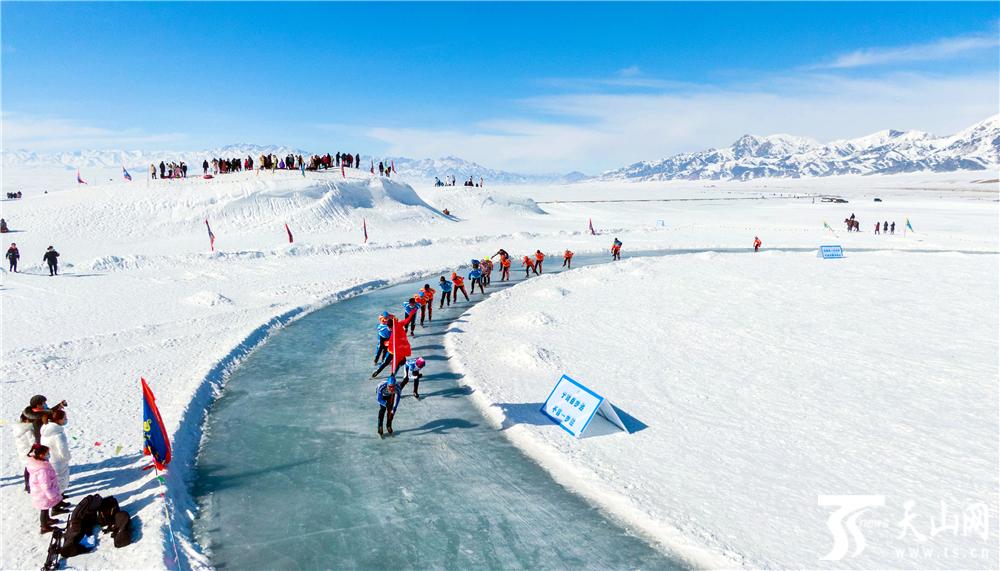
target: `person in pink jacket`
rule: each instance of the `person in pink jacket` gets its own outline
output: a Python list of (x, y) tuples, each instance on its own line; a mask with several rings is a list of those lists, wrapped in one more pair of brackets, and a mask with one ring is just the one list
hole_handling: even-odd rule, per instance
[[(33, 506), (40, 511), (41, 534), (51, 533), (54, 529), (54, 525), (61, 522), (50, 517), (49, 510), (56, 507), (62, 500), (62, 495), (59, 490), (57, 476), (53, 467), (48, 461), (49, 450), (47, 446), (35, 444), (28, 456), (27, 467), (29, 478), (30, 492)], [(67, 513), (68, 510), (57, 508), (53, 510), (53, 514)]]

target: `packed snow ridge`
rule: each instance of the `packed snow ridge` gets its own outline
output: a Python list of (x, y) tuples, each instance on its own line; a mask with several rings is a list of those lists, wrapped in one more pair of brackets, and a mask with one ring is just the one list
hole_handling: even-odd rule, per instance
[[(260, 145), (241, 143), (197, 151), (165, 151), (102, 149), (91, 149), (52, 153), (40, 153), (24, 149), (3, 151), (3, 167), (62, 167), (69, 170), (96, 168), (118, 168), (123, 166), (142, 173), (152, 164), (183, 161), (196, 170), (204, 160), (215, 158), (258, 157), (263, 154), (273, 154), (281, 158), (289, 154), (307, 156), (314, 154), (337, 153), (335, 149), (304, 150), (299, 148), (277, 145)], [(459, 185), (471, 176), (478, 183), (481, 176), (487, 184), (570, 183), (587, 177), (581, 173), (531, 175), (493, 169), (475, 162), (452, 156), (435, 159), (415, 159), (403, 157), (362, 155), (361, 166), (367, 171), (369, 164), (383, 162), (386, 167), (394, 163), (400, 179), (410, 182), (431, 183), (436, 178), (446, 181), (454, 177)]]
[(812, 176), (890, 174), (914, 172), (945, 172), (994, 168), (1000, 163), (1000, 115), (995, 115), (954, 135), (938, 137), (919, 131), (884, 130), (864, 137), (821, 144), (811, 139), (782, 134), (766, 136), (745, 135), (727, 148), (677, 155), (657, 161), (645, 161), (601, 174), (601, 180), (626, 180), (645, 181), (682, 179), (746, 180), (765, 177), (792, 178)]

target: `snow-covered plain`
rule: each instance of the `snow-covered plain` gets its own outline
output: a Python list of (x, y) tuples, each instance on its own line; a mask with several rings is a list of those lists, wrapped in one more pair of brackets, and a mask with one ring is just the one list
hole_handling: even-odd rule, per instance
[[(766, 248), (809, 248), (834, 240), (854, 249), (994, 251), (972, 263), (955, 254), (891, 254), (886, 264), (908, 259), (913, 271), (927, 281), (939, 263), (970, 283), (964, 303), (983, 316), (996, 307), (997, 183), (979, 183), (982, 172), (720, 184), (669, 182), (641, 184), (613, 183), (473, 189), (412, 187), (349, 170), (346, 181), (337, 173), (230, 174), (212, 180), (162, 181), (121, 182), (119, 168), (83, 173), (91, 185), (76, 186), (74, 172), (5, 167), (3, 193), (22, 189), (26, 198), (1, 203), (12, 232), (3, 238), (20, 246), (22, 274), (2, 274), (2, 394), (0, 416), (9, 426), (33, 393), (68, 400), (73, 451), (70, 494), (111, 493), (142, 522), (138, 542), (123, 551), (104, 544), (93, 554), (69, 560), (76, 568), (161, 569), (173, 548), (167, 525), (172, 526), (184, 568), (209, 565), (189, 536), (193, 506), (188, 491), (205, 411), (230, 369), (274, 329), (316, 307), (379, 286), (453, 268), (504, 247), (516, 256), (540, 248), (554, 256), (567, 247), (579, 252), (604, 250), (614, 234), (630, 249), (743, 249), (759, 234)], [(37, 534), (37, 514), (20, 488), (20, 468), (8, 429), (0, 437), (3, 478), (0, 490), (0, 568), (36, 568), (43, 562), (47, 539)], [(175, 446), (175, 460), (163, 486), (140, 468), (140, 375), (150, 381)], [(674, 517), (697, 518), (675, 503), (666, 511), (649, 510), (661, 527), (692, 534), (686, 539), (699, 548), (720, 549), (736, 563), (788, 562), (788, 553), (726, 537), (715, 543), (703, 533), (729, 533), (727, 526), (713, 530)], [(796, 265), (815, 261), (806, 254), (766, 254), (751, 260), (773, 263), (775, 276), (788, 276)], [(717, 265), (697, 257), (713, 280), (729, 263), (745, 276), (755, 268), (721, 255)], [(61, 253), (61, 276), (49, 278), (40, 257), (50, 243)], [(875, 238), (869, 229), (877, 218), (897, 221), (897, 236)], [(634, 437), (660, 435), (666, 423), (639, 410), (629, 411), (651, 427)], [(853, 212), (862, 220), (862, 234), (845, 235), (838, 222)], [(804, 288), (834, 288), (815, 273), (800, 276)], [(837, 206), (810, 197), (819, 193), (848, 196), (852, 203)], [(852, 325), (861, 337), (880, 324), (859, 315)], [(885, 255), (871, 252), (839, 263), (852, 268)], [(936, 289), (925, 289), (925, 297), (911, 291), (897, 303), (925, 303)], [(972, 383), (987, 371), (953, 369), (956, 378)], [(703, 486), (719, 497), (715, 472), (703, 474)], [(665, 402), (671, 397), (665, 367), (657, 382)], [(612, 490), (600, 504), (627, 518), (611, 504), (622, 490)], [(217, 237), (216, 252), (209, 252), (205, 218)], [(919, 232), (903, 237), (900, 228), (907, 215)], [(703, 401), (709, 419), (724, 402)], [(590, 236), (585, 225), (592, 218), (601, 235)], [(994, 280), (982, 276), (983, 264), (992, 264)], [(622, 301), (605, 289), (605, 305)], [(610, 200), (655, 200), (655, 202), (565, 202)], [(366, 221), (370, 240), (362, 245), (362, 221)], [(990, 326), (988, 320), (969, 331), (970, 337)], [(821, 226), (824, 219), (840, 234), (836, 237)], [(288, 245), (285, 222), (296, 238)], [(763, 485), (743, 477), (749, 489)], [(619, 317), (631, 328), (634, 315)], [(702, 446), (685, 451), (695, 459)], [(972, 343), (967, 352), (987, 350)]]
[[(499, 427), (551, 470), (587, 489), (587, 494), (684, 554), (692, 541), (753, 568), (995, 568), (997, 564), (998, 436), (997, 428), (998, 256), (956, 253), (860, 252), (841, 260), (821, 260), (812, 253), (768, 252), (753, 254), (692, 254), (630, 260), (539, 278), (501, 292), (471, 309), (464, 328), (472, 334), (445, 337), (477, 398)], [(648, 427), (631, 434), (620, 433), (603, 419), (590, 438), (573, 439), (537, 411), (562, 373), (584, 383)], [(868, 548), (856, 557), (829, 564), (819, 561), (833, 546), (826, 522), (832, 508), (816, 505), (819, 494), (877, 494), (886, 496), (886, 506), (864, 516), (890, 525), (866, 530)], [(914, 529), (928, 537), (944, 501), (953, 518), (978, 502), (990, 508), (988, 534), (942, 532), (925, 542), (899, 536), (905, 501), (916, 501)]]

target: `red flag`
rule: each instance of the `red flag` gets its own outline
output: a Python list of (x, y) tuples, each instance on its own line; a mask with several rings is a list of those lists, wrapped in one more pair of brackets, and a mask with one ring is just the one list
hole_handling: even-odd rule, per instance
[(289, 243), (293, 243), (293, 236), (291, 232), (287, 223), (284, 224), (287, 234)]
[(367, 229), (366, 225), (366, 221), (367, 220), (363, 219), (363, 227), (364, 239), (364, 243), (366, 243), (368, 239)]
[(373, 176), (375, 173), (374, 168), (374, 164), (372, 159), (371, 163), (370, 172)]
[(345, 168), (343, 164), (342, 164), (341, 168), (342, 172), (342, 177), (345, 178), (346, 178)]
[(589, 230), (592, 235), (596, 235), (592, 222), (592, 219), (589, 219)]
[(78, 184), (88, 184), (81, 178), (79, 169), (78, 168), (77, 175), (77, 180)]
[(391, 163), (391, 169), (393, 173), (396, 173), (396, 170), (394, 164), (394, 160), (392, 160)]
[(208, 220), (206, 218), (205, 222), (210, 240), (210, 245), (211, 251), (214, 251), (214, 246), (215, 236), (210, 227)]

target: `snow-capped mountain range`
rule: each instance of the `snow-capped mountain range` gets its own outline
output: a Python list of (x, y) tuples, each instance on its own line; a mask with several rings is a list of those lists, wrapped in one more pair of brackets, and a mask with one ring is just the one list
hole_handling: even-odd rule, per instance
[(605, 180), (662, 180), (685, 179), (745, 180), (766, 177), (791, 178), (853, 174), (889, 174), (926, 171), (941, 172), (995, 168), (1000, 161), (1000, 115), (995, 115), (954, 135), (938, 137), (919, 131), (884, 130), (861, 138), (834, 141), (824, 144), (811, 139), (781, 134), (766, 136), (745, 135), (729, 147), (677, 155), (657, 161), (644, 161), (604, 173), (597, 178)]
[[(143, 173), (152, 164), (157, 164), (161, 161), (172, 162), (184, 161), (197, 171), (203, 160), (215, 157), (230, 158), (252, 156), (256, 162), (258, 155), (272, 153), (282, 158), (289, 154), (308, 156), (312, 153), (296, 148), (274, 145), (235, 144), (209, 150), (193, 151), (86, 150), (55, 153), (38, 153), (26, 150), (3, 150), (3, 162), (5, 166), (51, 167), (60, 165), (70, 170), (93, 168), (117, 168), (123, 166)], [(376, 166), (381, 160), (388, 167), (394, 160), (398, 178), (409, 182), (432, 183), (436, 177), (444, 181), (454, 175), (459, 185), (471, 176), (477, 183), (480, 177), (491, 184), (510, 184), (572, 182), (586, 176), (579, 173), (570, 173), (566, 175), (529, 175), (494, 169), (453, 156), (434, 159), (414, 159), (403, 157), (374, 157), (362, 154), (361, 164), (367, 169), (373, 161)]]

